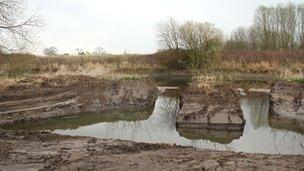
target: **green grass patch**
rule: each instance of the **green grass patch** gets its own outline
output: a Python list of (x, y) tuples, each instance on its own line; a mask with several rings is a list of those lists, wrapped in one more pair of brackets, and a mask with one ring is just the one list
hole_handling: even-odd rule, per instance
[(303, 83), (304, 85), (304, 78), (296, 78), (291, 80), (292, 82)]

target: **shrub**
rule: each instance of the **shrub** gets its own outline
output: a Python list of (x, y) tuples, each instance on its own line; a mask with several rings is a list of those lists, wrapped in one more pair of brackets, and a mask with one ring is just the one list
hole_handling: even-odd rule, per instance
[(212, 24), (208, 23), (203, 23), (187, 22), (182, 25), (180, 29), (181, 41), (182, 47), (187, 50), (186, 53), (187, 53), (186, 64), (188, 68), (195, 69), (201, 69), (209, 66), (216, 60), (220, 53), (222, 46), (223, 39), (223, 35), (221, 31)]
[(296, 78), (291, 80), (294, 82), (301, 83), (303, 83), (304, 85), (304, 78)]
[(176, 51), (180, 56), (185, 57), (183, 63), (187, 68), (192, 69), (201, 69), (211, 65), (219, 55), (222, 48), (223, 42), (223, 35), (221, 30), (217, 28), (211, 23), (202, 23), (189, 21), (182, 24), (179, 24), (171, 18), (169, 21), (161, 24), (158, 24), (157, 33), (159, 44), (166, 49)]

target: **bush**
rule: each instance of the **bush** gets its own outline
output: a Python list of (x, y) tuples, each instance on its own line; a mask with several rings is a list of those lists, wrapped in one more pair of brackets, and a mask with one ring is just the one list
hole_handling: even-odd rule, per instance
[(219, 55), (222, 48), (223, 42), (223, 35), (221, 30), (217, 28), (211, 23), (201, 23), (189, 21), (182, 24), (180, 24), (172, 19), (164, 23), (158, 24), (157, 33), (159, 44), (164, 48), (179, 53), (178, 57), (179, 56), (185, 57), (183, 63), (187, 68), (192, 69), (200, 69), (208, 67), (212, 64)]
[(223, 35), (221, 31), (212, 24), (208, 23), (203, 23), (187, 22), (181, 26), (180, 30), (182, 47), (187, 50), (186, 52), (187, 56), (185, 64), (192, 69), (201, 69), (209, 66), (216, 60), (219, 55), (222, 48), (223, 42)]
[(292, 79), (293, 82), (301, 83), (304, 84), (304, 78), (295, 78), (297, 79)]

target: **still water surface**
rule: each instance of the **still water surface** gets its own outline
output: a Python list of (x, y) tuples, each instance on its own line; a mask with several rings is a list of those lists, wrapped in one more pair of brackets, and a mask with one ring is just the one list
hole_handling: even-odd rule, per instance
[(88, 136), (105, 139), (113, 139), (128, 140), (140, 142), (157, 143), (166, 143), (208, 149), (239, 151), (257, 153), (280, 154), (304, 154), (304, 137), (303, 132), (288, 127), (280, 124), (272, 123), (273, 127), (271, 127), (268, 120), (269, 100), (267, 96), (263, 95), (243, 97), (240, 102), (246, 121), (245, 127), (243, 132), (234, 132), (214, 131), (190, 129), (176, 129), (175, 122), (175, 117), (179, 109), (179, 98), (173, 93), (164, 93), (158, 97), (153, 111), (112, 111), (95, 114), (90, 114), (73, 117), (67, 117), (48, 120), (39, 122), (34, 124), (26, 123), (19, 125), (17, 129), (49, 129), (56, 133), (64, 135), (81, 136)]

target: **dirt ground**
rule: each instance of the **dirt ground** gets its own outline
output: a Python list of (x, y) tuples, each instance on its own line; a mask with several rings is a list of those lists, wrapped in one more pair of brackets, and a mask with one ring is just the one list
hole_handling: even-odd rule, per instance
[(81, 75), (73, 76), (63, 75), (52, 78), (44, 77), (30, 77), (21, 81), (2, 90), (0, 90), (0, 125), (12, 124), (22, 121), (33, 120), (37, 120), (54, 117), (79, 114), (93, 112), (97, 112), (112, 109), (145, 109), (153, 107), (158, 94), (158, 88), (152, 83), (147, 81), (137, 80), (110, 80), (100, 79), (93, 77)]
[(261, 170), (304, 170), (304, 156), (276, 155), (252, 154), (206, 150), (200, 150), (189, 147), (182, 147), (174, 145), (138, 143), (128, 141), (110, 140), (106, 140), (84, 137), (74, 137), (57, 135), (47, 132), (25, 132), (21, 131), (15, 132), (0, 130), (0, 170), (186, 170)]
[(200, 85), (202, 84), (192, 83), (182, 94), (181, 109), (177, 116), (177, 128), (198, 128), (220, 130), (229, 130), (238, 131), (242, 132), (244, 128), (245, 122), (244, 116), (239, 102), (240, 98), (239, 92), (233, 88), (225, 85), (223, 85), (212, 87), (206, 84)]

